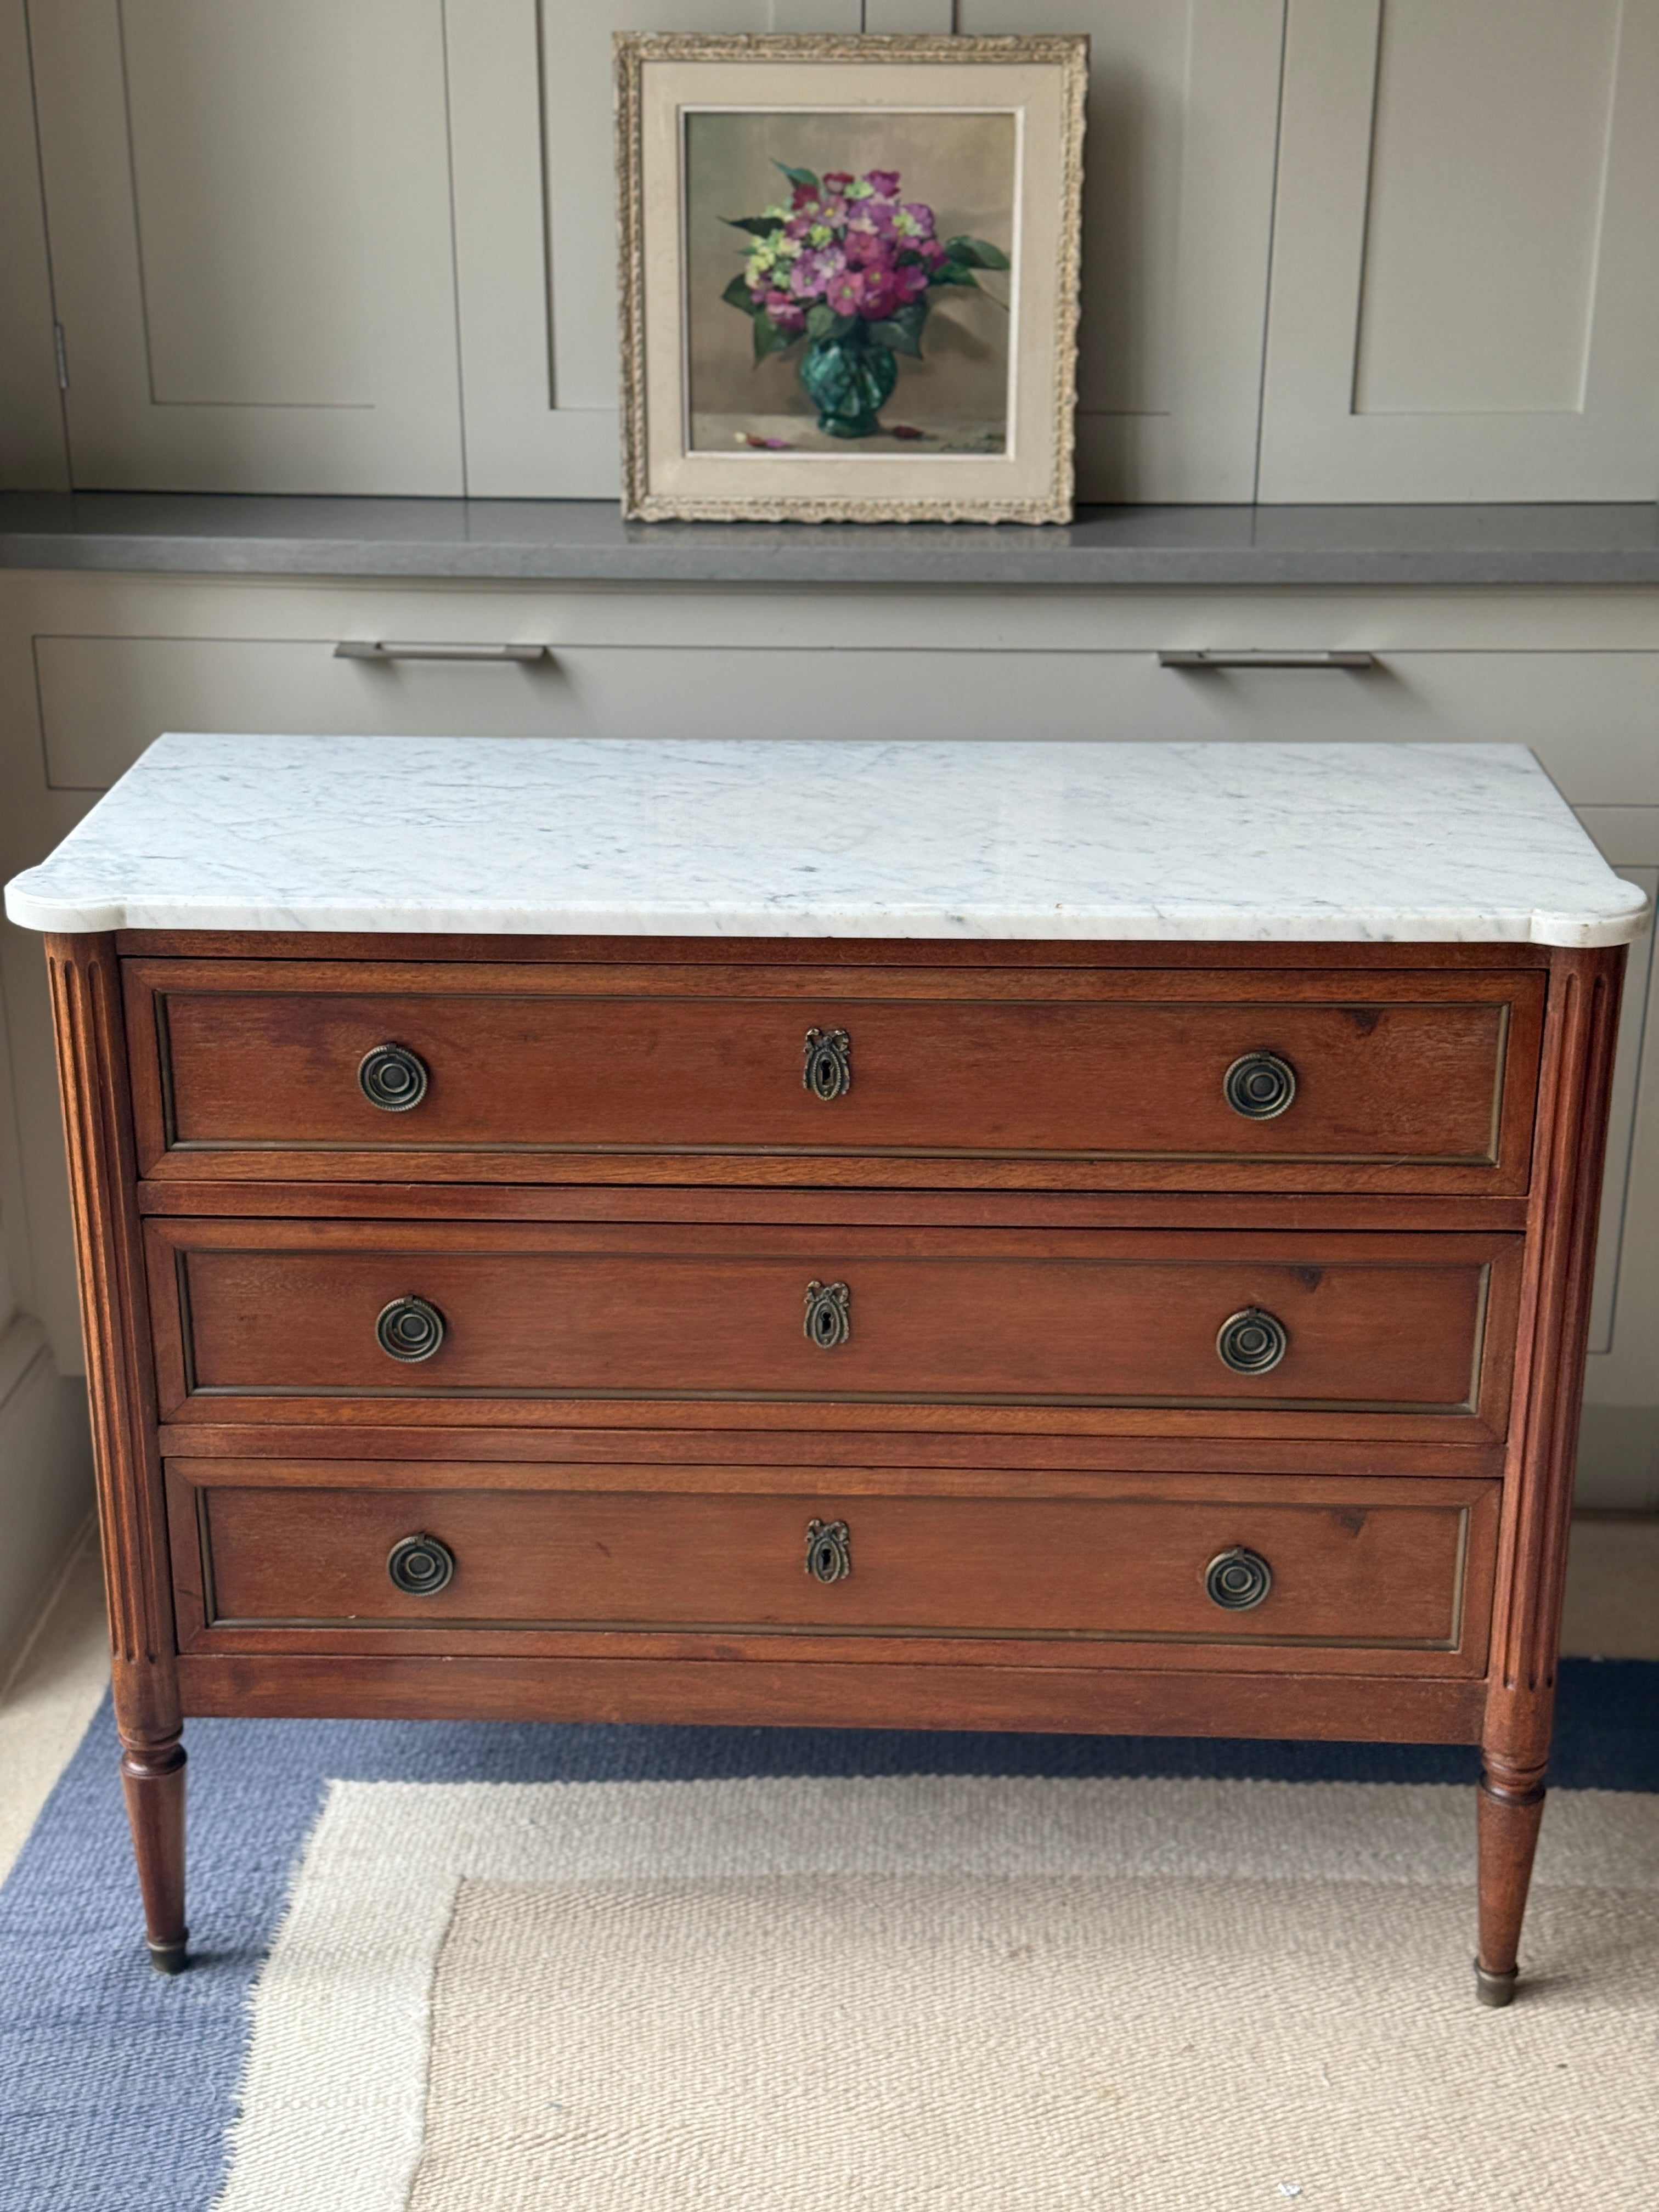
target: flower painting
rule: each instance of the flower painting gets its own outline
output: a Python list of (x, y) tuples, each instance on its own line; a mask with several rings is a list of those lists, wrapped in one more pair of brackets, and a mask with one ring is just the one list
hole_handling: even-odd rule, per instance
[(631, 521), (1063, 523), (1072, 512), (1087, 38), (1073, 33), (615, 33), (622, 315), (623, 514)]
[(1012, 118), (994, 114), (748, 113), (697, 113), (686, 118), (686, 203), (692, 224), (687, 280), (707, 289), (688, 299), (692, 448), (765, 454), (836, 452), (1000, 454), (1007, 449), (1014, 175)]
[[(933, 291), (948, 287), (978, 289), (977, 270), (1008, 270), (1008, 254), (991, 242), (963, 235), (941, 242), (932, 206), (902, 198), (902, 174), (896, 170), (827, 171), (821, 179), (810, 169), (778, 163), (792, 188), (790, 202), (728, 222), (753, 238), (742, 270), (729, 283), (721, 297), (751, 317), (755, 361), (805, 340), (799, 372), (822, 434), (842, 440), (870, 438), (881, 433), (880, 410), (894, 391), (899, 356), (922, 358), (922, 337)], [(892, 435), (923, 436), (908, 425), (891, 428)]]

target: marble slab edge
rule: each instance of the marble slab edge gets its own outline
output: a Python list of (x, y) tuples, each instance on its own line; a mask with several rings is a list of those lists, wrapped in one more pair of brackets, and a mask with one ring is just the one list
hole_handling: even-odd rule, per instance
[(1595, 919), (1541, 912), (1468, 916), (1389, 915), (1386, 918), (1318, 912), (1275, 914), (1270, 926), (1213, 913), (1073, 913), (1006, 911), (962, 915), (846, 909), (727, 911), (716, 920), (701, 909), (566, 908), (310, 905), (273, 908), (214, 902), (112, 899), (85, 903), (36, 894), (17, 879), (5, 891), (6, 917), (20, 927), (52, 934), (99, 933), (128, 930), (384, 935), (706, 938), (733, 940), (816, 939), (854, 941), (1335, 944), (1523, 943), (1582, 950), (1628, 943), (1641, 932), (1646, 908)]

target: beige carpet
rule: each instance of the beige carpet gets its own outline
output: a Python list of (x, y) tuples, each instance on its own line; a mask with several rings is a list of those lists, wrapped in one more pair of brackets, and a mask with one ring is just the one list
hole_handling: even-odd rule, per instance
[(334, 1784), (253, 2006), (253, 2035), (224, 2212), (1249, 2212), (1294, 2201), (1315, 2212), (1650, 2212), (1659, 2198), (1659, 1796), (1559, 1792), (1547, 1812), (1518, 2002), (1495, 2013), (1473, 2001), (1473, 1792), (1434, 1786), (927, 1778), (548, 1784)]
[(1237, 2212), (1297, 2198), (1309, 2209), (1572, 2207), (1650, 2212), (1659, 2190), (1659, 2132), (1653, 2094), (1659, 1899), (1599, 1890), (1541, 1893), (1528, 1948), (1543, 1976), (1507, 2017), (1479, 2014), (1447, 1959), (1468, 1944), (1468, 1892), (1323, 1883), (877, 1876), (462, 1887), (437, 1971), (424, 2148), (410, 2212), (644, 2212), (690, 2206), (740, 2212), (1074, 2212), (1164, 2203), (1184, 2212)]
[(54, 1784), (72, 1756), (108, 1686), (110, 1667), (100, 1559), (95, 1540), (89, 1529), (76, 1545), (49, 1594), (38, 1620), (0, 1684), (0, 1881), (8, 1875)]

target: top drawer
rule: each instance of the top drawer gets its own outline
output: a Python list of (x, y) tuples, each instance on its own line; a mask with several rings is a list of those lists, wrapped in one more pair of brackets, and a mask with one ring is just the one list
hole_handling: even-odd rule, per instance
[(1031, 968), (240, 961), (134, 958), (125, 963), (141, 1173), (152, 1176), (559, 1182), (837, 1182), (867, 1186), (1518, 1193), (1525, 1188), (1544, 988), (1536, 971)]

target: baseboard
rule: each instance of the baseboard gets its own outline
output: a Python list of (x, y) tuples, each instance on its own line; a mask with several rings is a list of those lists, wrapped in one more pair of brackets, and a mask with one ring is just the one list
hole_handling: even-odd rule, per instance
[(1659, 1406), (1613, 1406), (1585, 1404), (1582, 1420), (1576, 1501), (1578, 1510), (1596, 1512), (1613, 1511), (1647, 1514), (1659, 1512)]
[(40, 1325), (30, 1316), (17, 1316), (0, 1339), (0, 1526), (6, 1533), (0, 1552), (0, 1680), (10, 1674), (87, 1524), (93, 1501), (92, 1462), (84, 1385), (79, 1378), (60, 1376)]

